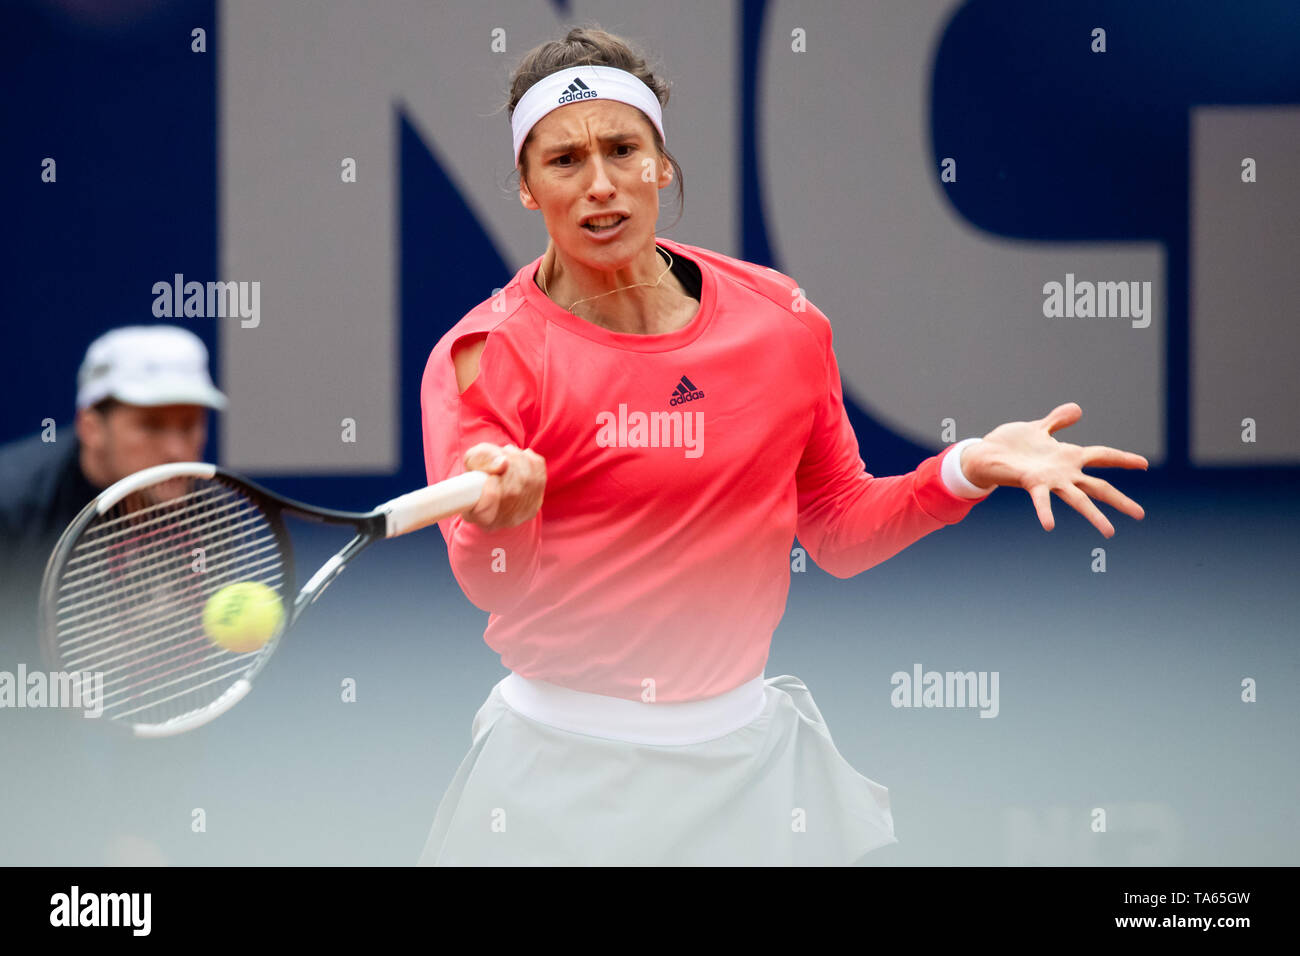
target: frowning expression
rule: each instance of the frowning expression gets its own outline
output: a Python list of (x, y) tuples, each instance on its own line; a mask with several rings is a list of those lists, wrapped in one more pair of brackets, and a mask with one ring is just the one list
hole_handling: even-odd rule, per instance
[(566, 257), (592, 268), (610, 270), (621, 268), (652, 243), (659, 211), (659, 191), (671, 182), (673, 170), (658, 151), (655, 130), (648, 118), (633, 106), (610, 100), (593, 100), (567, 105), (552, 111), (533, 128), (523, 150), (519, 197), (524, 207), (541, 211), (549, 236)]

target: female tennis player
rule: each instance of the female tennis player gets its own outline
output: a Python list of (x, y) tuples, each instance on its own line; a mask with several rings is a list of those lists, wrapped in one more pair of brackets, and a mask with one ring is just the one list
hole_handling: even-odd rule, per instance
[(441, 524), (455, 576), (469, 599), (490, 614), (484, 638), (511, 672), (495, 686), (473, 720), (471, 748), (440, 804), (420, 863), (436, 865), (661, 864), (846, 864), (895, 839), (887, 789), (860, 774), (840, 755), (806, 685), (793, 676), (765, 677), (770, 640), (785, 608), (794, 535), (816, 563), (838, 578), (859, 574), (965, 514), (999, 484), (1026, 489), (1046, 530), (1053, 528), (1052, 491), (1110, 537), (1115, 531), (1089, 495), (1139, 520), (1143, 509), (1083, 466), (1146, 468), (1145, 458), (1113, 448), (1059, 443), (1051, 434), (1079, 420), (1080, 406), (1067, 402), (1037, 421), (1013, 422), (948, 447), (909, 474), (877, 478), (867, 473), (845, 411), (830, 322), (783, 273), (655, 235), (660, 191), (682, 175), (664, 144), (666, 84), (626, 42), (596, 28), (578, 28), (527, 53), (513, 75), (509, 103), (521, 203), (542, 214), (550, 239), (544, 254), (520, 269), (500, 294), (471, 310), (433, 348), (421, 388), (428, 481), (476, 468), (491, 475), (475, 509)]

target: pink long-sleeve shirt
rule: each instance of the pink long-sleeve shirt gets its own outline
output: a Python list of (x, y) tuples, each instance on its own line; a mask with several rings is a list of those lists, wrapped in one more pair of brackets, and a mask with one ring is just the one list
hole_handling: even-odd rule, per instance
[[(866, 472), (844, 405), (830, 322), (783, 273), (659, 237), (657, 245), (697, 263), (702, 277), (699, 311), (687, 326), (663, 335), (616, 333), (578, 318), (547, 298), (533, 280), (542, 257), (523, 267), (499, 294), (475, 307), (438, 342), (427, 363), (421, 393), (426, 468), (429, 483), (462, 473), (464, 452), (480, 440), (532, 449), (547, 461), (545, 498), (536, 518), (512, 528), (488, 532), (457, 517), (441, 523), (454, 575), (471, 601), (491, 614), (483, 637), (515, 673), (574, 689), (639, 701), (649, 679), (660, 702), (694, 700), (723, 693), (763, 673), (773, 633), (785, 609), (795, 534), (811, 559), (836, 577), (849, 577), (880, 563), (932, 531), (961, 520), (982, 496), (961, 477), (957, 458), (944, 467), (951, 445), (908, 474), (877, 478)], [(455, 342), (487, 334), (476, 380), (460, 395), (451, 354)]]

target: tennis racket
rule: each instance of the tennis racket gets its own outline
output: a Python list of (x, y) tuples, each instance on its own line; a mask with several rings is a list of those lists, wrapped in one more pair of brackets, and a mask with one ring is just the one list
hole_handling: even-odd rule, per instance
[[(143, 737), (164, 737), (189, 731), (215, 720), (241, 700), (288, 630), (343, 569), (374, 541), (406, 534), (473, 507), (488, 476), (474, 470), (385, 502), (369, 513), (337, 511), (289, 500), (210, 463), (175, 463), (148, 468), (122, 479), (96, 496), (62, 534), (45, 568), (39, 607), (40, 640), (49, 666), (56, 672), (102, 675), (102, 717)], [(203, 612), (209, 598), (226, 585), (252, 580), (276, 591), (284, 610), (274, 634), (256, 650), (238, 654), (211, 641), (204, 629)], [(283, 519), (286, 515), (355, 529), (355, 536), (295, 591), (293, 552)]]

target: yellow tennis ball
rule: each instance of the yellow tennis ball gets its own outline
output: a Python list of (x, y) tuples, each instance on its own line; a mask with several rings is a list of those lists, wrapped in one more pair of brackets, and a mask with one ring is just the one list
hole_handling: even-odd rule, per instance
[(283, 618), (284, 610), (278, 595), (272, 588), (257, 582), (239, 582), (222, 588), (213, 594), (206, 603), (203, 614), (203, 627), (209, 638), (220, 647), (236, 653), (245, 653), (258, 650), (275, 634)]

